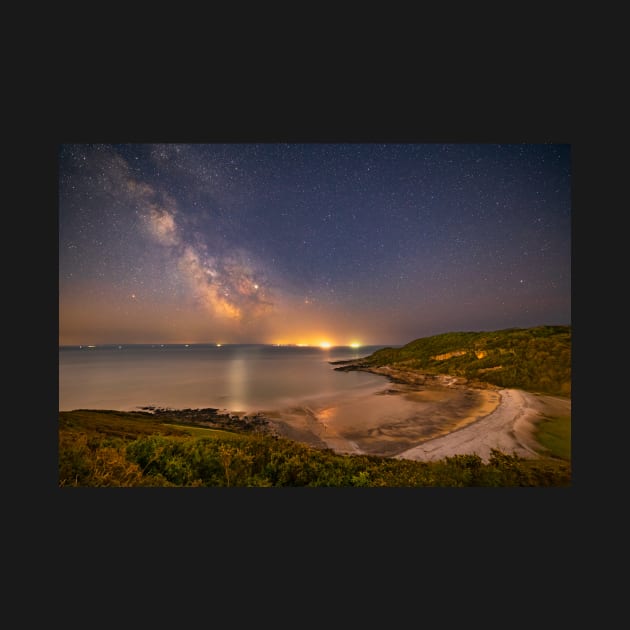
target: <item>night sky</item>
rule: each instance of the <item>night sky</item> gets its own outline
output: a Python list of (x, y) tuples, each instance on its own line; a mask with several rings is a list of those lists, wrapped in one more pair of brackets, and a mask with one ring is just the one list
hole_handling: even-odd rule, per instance
[(59, 341), (61, 345), (117, 343), (190, 343), (403, 344), (417, 338), (452, 331), (475, 331), (571, 323), (571, 176), (569, 144), (272, 144), (193, 144), (61, 145), (59, 151)]

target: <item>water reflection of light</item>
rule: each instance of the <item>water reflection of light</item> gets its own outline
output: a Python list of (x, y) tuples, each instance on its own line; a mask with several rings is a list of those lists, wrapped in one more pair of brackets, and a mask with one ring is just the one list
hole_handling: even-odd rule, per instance
[(322, 409), (317, 412), (317, 416), (318, 420), (322, 421), (326, 421), (329, 420), (334, 417), (335, 407), (332, 407), (328, 408)]
[(230, 361), (229, 368), (229, 391), (232, 401), (232, 405), (238, 408), (245, 406), (248, 391), (247, 384), (247, 364), (245, 359), (241, 358), (235, 358)]

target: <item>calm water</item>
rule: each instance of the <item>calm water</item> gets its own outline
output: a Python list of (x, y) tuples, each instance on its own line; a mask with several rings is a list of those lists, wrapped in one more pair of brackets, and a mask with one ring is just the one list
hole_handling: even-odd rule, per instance
[(194, 408), (207, 407), (252, 412), (259, 410), (281, 409), (302, 400), (313, 399), (382, 386), (385, 382), (382, 377), (362, 372), (336, 372), (328, 362), (366, 356), (382, 346), (368, 346), (357, 349), (338, 347), (327, 349), (313, 348), (279, 347), (264, 345), (226, 345), (219, 347), (212, 345), (163, 345), (88, 346), (59, 347), (59, 410), (69, 410), (81, 408), (131, 410), (138, 407), (151, 405), (174, 408)]

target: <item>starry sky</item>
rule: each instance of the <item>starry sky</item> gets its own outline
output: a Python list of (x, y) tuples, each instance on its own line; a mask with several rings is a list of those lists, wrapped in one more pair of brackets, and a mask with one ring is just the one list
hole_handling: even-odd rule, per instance
[(571, 323), (571, 150), (567, 144), (472, 144), (293, 143), (169, 144), (64, 144), (59, 147), (59, 344), (64, 345), (119, 343), (250, 343), (400, 345), (421, 337), (452, 331), (475, 331)]

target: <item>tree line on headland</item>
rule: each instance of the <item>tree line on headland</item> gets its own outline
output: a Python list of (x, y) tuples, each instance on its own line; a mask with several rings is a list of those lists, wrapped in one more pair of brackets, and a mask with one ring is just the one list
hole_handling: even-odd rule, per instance
[(534, 392), (569, 396), (571, 392), (571, 326), (540, 326), (526, 329), (515, 328), (489, 332), (454, 332), (418, 339), (398, 348), (384, 348), (357, 362), (353, 362), (355, 366), (374, 367), (388, 366), (431, 374), (445, 374), (463, 377), (472, 382), (483, 382), (504, 388), (516, 388)]

